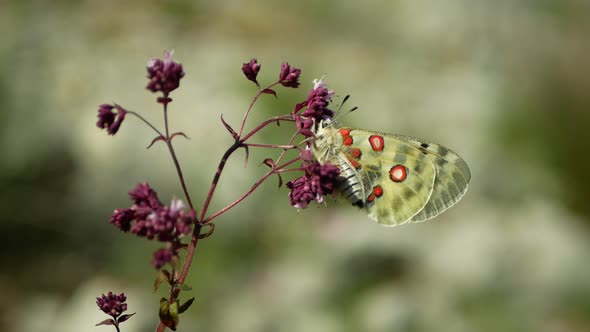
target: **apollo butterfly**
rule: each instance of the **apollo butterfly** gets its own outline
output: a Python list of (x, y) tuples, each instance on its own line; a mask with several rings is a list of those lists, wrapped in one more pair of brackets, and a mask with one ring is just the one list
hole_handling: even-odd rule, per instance
[(403, 135), (380, 133), (359, 129), (343, 127), (337, 128), (328, 120), (321, 122), (316, 130), (312, 145), (312, 152), (320, 163), (330, 163), (340, 167), (339, 190), (354, 205), (366, 210), (371, 218), (384, 225), (392, 226), (412, 222), (420, 222), (433, 218), (458, 202), (466, 193), (471, 176), (470, 171), (465, 161), (454, 152), (443, 146)]

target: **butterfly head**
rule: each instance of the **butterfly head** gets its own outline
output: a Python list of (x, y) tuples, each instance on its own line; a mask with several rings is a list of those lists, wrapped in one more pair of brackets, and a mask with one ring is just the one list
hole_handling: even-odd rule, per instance
[(314, 136), (312, 140), (312, 151), (320, 163), (330, 162), (334, 164), (334, 157), (338, 154), (338, 150), (341, 144), (337, 135), (337, 131), (335, 128), (335, 122), (329, 119), (324, 119), (319, 122), (314, 131)]

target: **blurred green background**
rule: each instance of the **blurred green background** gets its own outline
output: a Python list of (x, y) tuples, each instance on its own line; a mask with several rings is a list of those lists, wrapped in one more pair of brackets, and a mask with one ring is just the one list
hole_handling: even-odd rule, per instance
[[(279, 100), (269, 96), (255, 107), (250, 124), (287, 111), (306, 97), (312, 79), (324, 76), (340, 98), (351, 93), (350, 105), (361, 109), (340, 119), (345, 125), (423, 137), (453, 148), (469, 163), (473, 176), (467, 197), (433, 222), (394, 228), (383, 228), (346, 203), (329, 202), (328, 207), (298, 211), (289, 206), (286, 187), (278, 190), (274, 178), (234, 210), (218, 219), (215, 235), (201, 242), (188, 281), (197, 300), (179, 323), (182, 331), (590, 331), (590, 178), (587, 171), (590, 164), (590, 1), (309, 1), (104, 1), (2, 1), (0, 5), (0, 187), (2, 215), (0, 225), (0, 331), (113, 331), (110, 327), (92, 326), (104, 318), (94, 303), (96, 295), (110, 290), (127, 293), (130, 311), (139, 313), (123, 326), (123, 331), (154, 331), (159, 293), (150, 292), (155, 275), (150, 255), (160, 245), (120, 232), (107, 223), (113, 209), (130, 205), (127, 193), (137, 182), (149, 181), (164, 202), (182, 196), (173, 166), (162, 144), (146, 150), (153, 133), (133, 118), (128, 118), (114, 138), (95, 128), (97, 104), (116, 101), (162, 126), (161, 112), (146, 88), (145, 67), (148, 59), (173, 48), (186, 73), (171, 105), (171, 126), (192, 138), (175, 142), (193, 199), (201, 205), (218, 160), (232, 140), (219, 121), (220, 113), (236, 127), (256, 89), (240, 73), (241, 64), (256, 56), (262, 65), (260, 82), (274, 81), (283, 60), (303, 69), (301, 89), (278, 89)], [(268, 152), (255, 151), (244, 169), (242, 151), (231, 158), (210, 211), (215, 211), (239, 196), (267, 169), (256, 167)], [(263, 132), (258, 142), (284, 144), (292, 132), (285, 126)]]

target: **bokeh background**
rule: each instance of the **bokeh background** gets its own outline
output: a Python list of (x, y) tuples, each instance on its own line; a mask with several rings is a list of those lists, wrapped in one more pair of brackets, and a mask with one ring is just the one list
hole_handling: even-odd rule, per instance
[[(159, 245), (118, 231), (107, 222), (114, 208), (131, 204), (126, 193), (138, 182), (149, 181), (164, 202), (182, 195), (172, 163), (162, 145), (145, 150), (153, 136), (149, 129), (131, 117), (114, 138), (95, 128), (97, 104), (116, 101), (162, 126), (161, 111), (146, 88), (145, 64), (172, 47), (187, 73), (171, 105), (171, 126), (192, 138), (175, 142), (194, 201), (202, 202), (219, 158), (232, 140), (219, 121), (220, 115), (236, 126), (256, 89), (240, 73), (241, 64), (254, 56), (262, 65), (260, 82), (274, 81), (283, 60), (303, 69), (301, 89), (279, 89), (279, 100), (269, 96), (255, 107), (250, 124), (291, 110), (294, 104), (304, 99), (313, 79), (324, 76), (338, 95), (335, 104), (346, 94), (352, 94), (348, 107), (359, 106), (359, 110), (340, 119), (346, 125), (423, 137), (453, 148), (469, 163), (473, 176), (467, 197), (433, 222), (387, 229), (369, 220), (362, 212), (338, 202), (298, 212), (289, 206), (286, 187), (279, 190), (273, 178), (242, 204), (217, 220), (215, 235), (201, 242), (188, 281), (197, 300), (181, 318), (180, 331), (590, 331), (590, 177), (587, 171), (590, 164), (590, 2), (581, 0), (497, 1), (214, 1), (2, 1), (0, 5), (0, 193), (1, 197), (0, 248), (0, 331), (109, 331), (114, 329), (92, 326), (104, 318), (95, 305), (95, 297), (106, 291), (127, 292), (130, 311), (138, 314), (122, 326), (124, 331), (154, 331), (158, 301), (165, 291), (151, 293), (155, 272), (150, 264), (151, 254)], [(241, 151), (230, 160), (211, 208), (213, 212), (236, 198), (267, 170), (257, 166), (269, 153), (254, 150), (245, 169)], [(288, 125), (262, 132), (258, 142), (285, 144), (292, 131)]]

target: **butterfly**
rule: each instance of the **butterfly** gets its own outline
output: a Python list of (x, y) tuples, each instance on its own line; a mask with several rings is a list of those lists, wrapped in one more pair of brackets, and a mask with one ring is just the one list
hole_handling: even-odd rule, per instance
[(413, 222), (420, 222), (433, 218), (457, 203), (466, 193), (471, 176), (469, 168), (464, 160), (451, 150), (440, 145), (407, 136), (375, 132), (367, 130), (336, 126), (328, 120), (324, 120), (316, 129), (311, 150), (320, 163), (330, 163), (338, 166), (340, 170), (338, 191), (356, 206), (367, 211), (370, 217), (382, 225), (393, 226)]

